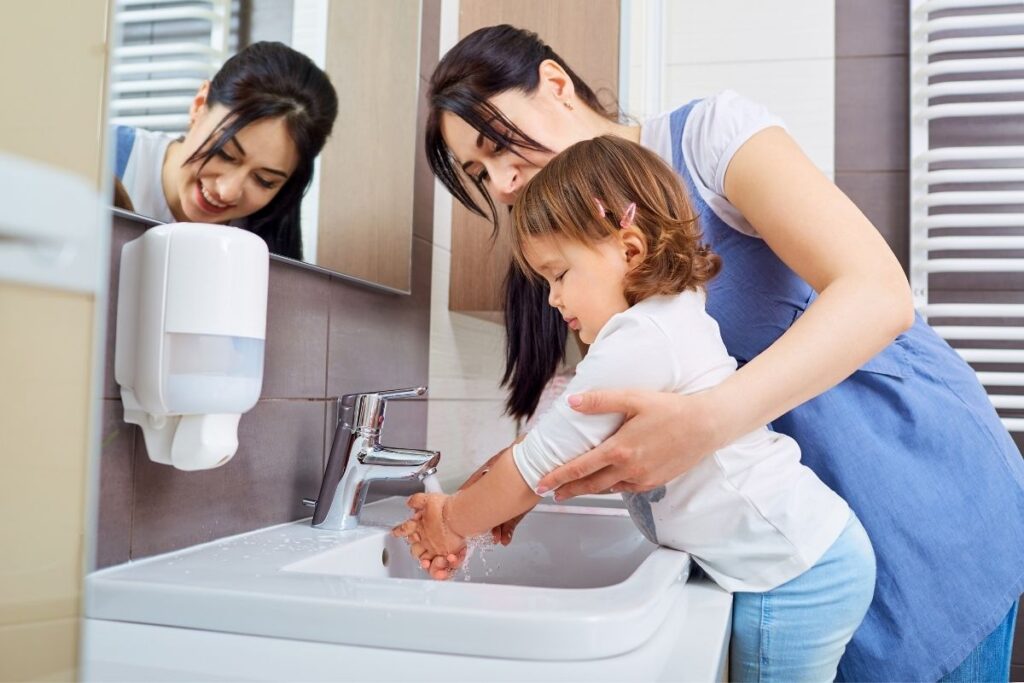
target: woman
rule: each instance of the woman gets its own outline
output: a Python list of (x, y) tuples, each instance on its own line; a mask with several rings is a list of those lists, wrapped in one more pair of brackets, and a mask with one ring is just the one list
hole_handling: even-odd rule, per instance
[(250, 45), (229, 59), (212, 79), (200, 87), (191, 105), (189, 129), (183, 137), (119, 126), (117, 130), (116, 176), (123, 184), (137, 212), (165, 222), (182, 221), (233, 224), (260, 235), (273, 253), (301, 260), (300, 203), (312, 177), (314, 160), (323, 148), (337, 114), (337, 96), (328, 76), (304, 55), (280, 43), (262, 42)]
[[(914, 313), (907, 283), (897, 260), (869, 221), (803, 154), (775, 117), (731, 92), (694, 102), (632, 128), (603, 112), (591, 89), (536, 35), (502, 25), (471, 33), (445, 56), (431, 78), (427, 155), (435, 173), (461, 203), (483, 215), (463, 183), (476, 184), (489, 203), (511, 204), (519, 190), (551, 156), (579, 140), (611, 133), (635, 141), (659, 153), (682, 177), (698, 210), (706, 239), (727, 265), (709, 288), (707, 305), (741, 370), (714, 389), (691, 395), (599, 393), (574, 400), (586, 412), (625, 412), (628, 420), (616, 436), (540, 481), (548, 490), (577, 479), (562, 495), (601, 490), (644, 491), (673, 479), (711, 452), (765, 421), (798, 441), (806, 464), (851, 505), (866, 526), (878, 556), (878, 584), (874, 601), (840, 665), (839, 677), (848, 680), (1006, 679), (1016, 601), (1024, 587), (1024, 464), (970, 368)], [(549, 342), (548, 359), (560, 352)]]

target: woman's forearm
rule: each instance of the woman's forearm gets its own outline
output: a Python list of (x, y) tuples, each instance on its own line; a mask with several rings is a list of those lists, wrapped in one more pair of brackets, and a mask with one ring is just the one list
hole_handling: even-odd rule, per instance
[(724, 445), (748, 432), (777, 418), (802, 403), (823, 393), (846, 378), (913, 324), (912, 299), (905, 279), (888, 275), (875, 278), (855, 277), (838, 279), (829, 285), (782, 337), (720, 385), (713, 389), (714, 419), (718, 426), (717, 442)]
[(449, 530), (463, 537), (472, 537), (489, 531), (499, 525), (526, 512), (536, 505), (540, 498), (528, 486), (514, 463), (511, 446), (498, 456), (487, 473), (469, 486), (456, 493), (448, 503), (446, 522), (449, 526)]

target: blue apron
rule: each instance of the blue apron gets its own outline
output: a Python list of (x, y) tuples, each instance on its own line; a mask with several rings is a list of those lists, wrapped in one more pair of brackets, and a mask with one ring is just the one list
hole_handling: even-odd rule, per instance
[[(914, 326), (839, 385), (773, 421), (772, 429), (795, 438), (802, 450), (802, 461), (851, 505), (870, 535), (878, 561), (875, 599), (840, 663), (839, 676), (845, 680), (936, 680), (957, 666), (1002, 620), (1024, 589), (1024, 462), (970, 367), (917, 315)], [(778, 339), (817, 296), (812, 288), (782, 262), (762, 240), (745, 235), (723, 222), (700, 197), (685, 164), (680, 140), (694, 101), (670, 114), (674, 169), (684, 180), (707, 242), (722, 257), (723, 271), (709, 284), (707, 310), (719, 323), (726, 347), (742, 366)]]

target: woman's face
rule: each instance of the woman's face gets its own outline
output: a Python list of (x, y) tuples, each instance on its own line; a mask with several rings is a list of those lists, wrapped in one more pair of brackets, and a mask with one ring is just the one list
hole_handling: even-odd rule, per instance
[[(519, 130), (551, 151), (546, 153), (517, 147), (516, 152), (498, 147), (457, 115), (446, 112), (441, 117), (441, 132), (446, 144), (466, 174), (482, 180), (493, 200), (500, 204), (511, 205), (522, 188), (554, 155), (582, 139), (569, 109), (543, 86), (536, 93), (528, 95), (519, 90), (507, 91), (491, 98), (489, 102), (505, 115)], [(500, 133), (506, 132), (498, 121), (495, 126)]]
[[(174, 217), (194, 222), (225, 223), (254, 214), (269, 203), (296, 169), (299, 158), (297, 149), (282, 118), (259, 119), (244, 127), (204, 164), (202, 158), (186, 164), (177, 163), (168, 168), (170, 185), (165, 181), (165, 193)], [(194, 121), (184, 139), (178, 159), (187, 159), (198, 150), (229, 111), (222, 105), (204, 106), (196, 108)]]

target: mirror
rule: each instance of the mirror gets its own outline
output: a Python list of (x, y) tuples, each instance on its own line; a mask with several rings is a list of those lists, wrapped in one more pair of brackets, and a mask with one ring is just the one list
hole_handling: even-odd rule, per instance
[[(223, 197), (211, 197), (193, 173), (177, 175), (178, 183), (170, 182), (167, 168), (191, 168), (199, 164), (162, 163), (188, 144), (179, 141), (190, 126), (190, 110), (198, 91), (234, 53), (260, 41), (279, 41), (304, 54), (327, 73), (337, 94), (338, 112), (331, 135), (316, 161), (310, 188), (301, 201), (301, 221), (295, 225), (273, 221), (273, 228), (289, 238), (268, 239), (271, 252), (397, 292), (410, 292), (414, 170), (416, 149), (421, 1), (414, 0), (116, 0), (113, 13), (115, 50), (110, 83), (109, 122), (116, 126), (112, 173), (120, 181), (114, 205), (158, 221), (180, 220), (189, 203), (213, 210), (232, 204)], [(255, 171), (241, 183), (243, 192), (274, 177)], [(224, 222), (241, 227), (256, 219), (242, 216)], [(243, 138), (247, 128), (241, 129), (235, 139)]]

